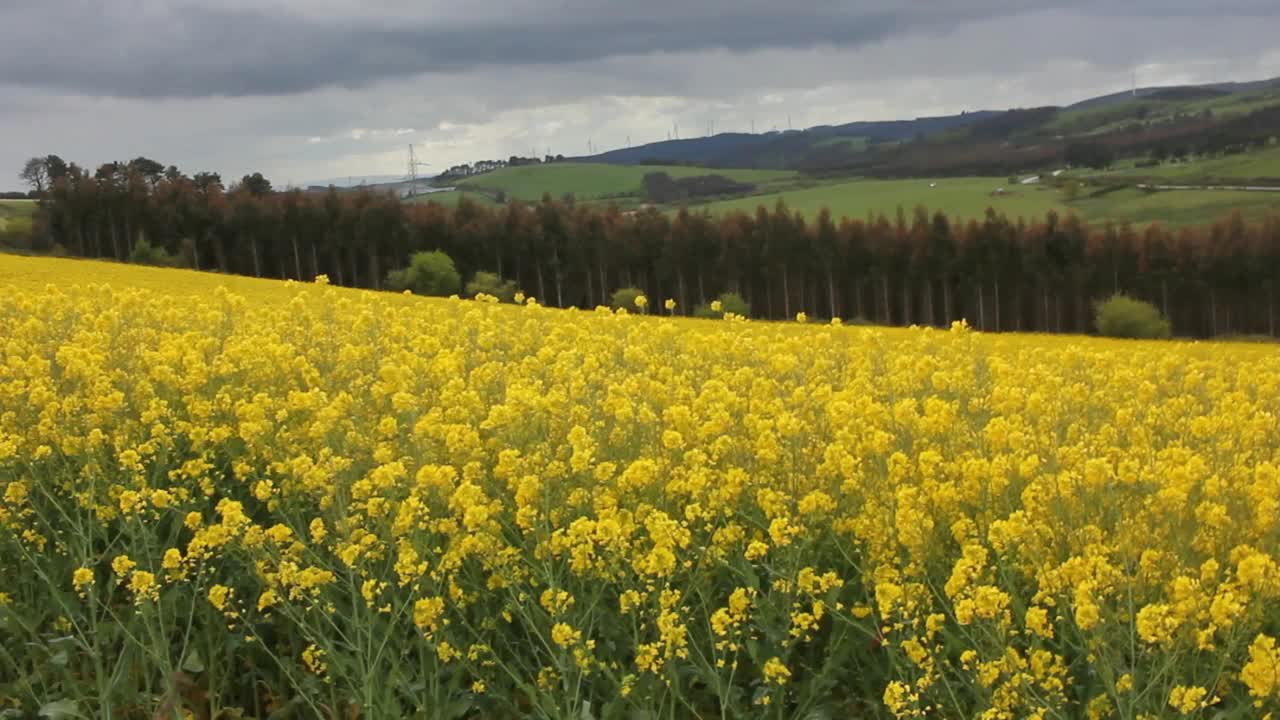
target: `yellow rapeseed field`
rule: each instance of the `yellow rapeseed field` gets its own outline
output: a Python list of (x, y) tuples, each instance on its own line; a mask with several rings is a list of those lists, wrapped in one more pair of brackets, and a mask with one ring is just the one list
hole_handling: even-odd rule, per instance
[(665, 318), (654, 300), (648, 317), (394, 295), (79, 261), (0, 257), (0, 717), (105, 718), (688, 718), (1261, 718), (1280, 708), (1280, 354), (1274, 346), (1121, 341), (918, 329)]

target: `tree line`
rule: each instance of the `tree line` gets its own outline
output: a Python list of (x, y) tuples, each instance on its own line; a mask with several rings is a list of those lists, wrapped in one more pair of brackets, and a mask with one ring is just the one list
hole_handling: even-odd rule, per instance
[(674, 298), (678, 312), (687, 312), (727, 291), (741, 294), (757, 318), (838, 317), (891, 325), (946, 325), (961, 317), (980, 330), (1090, 333), (1092, 302), (1119, 292), (1150, 301), (1162, 310), (1177, 335), (1276, 334), (1277, 284), (1280, 279), (1280, 216), (1248, 223), (1238, 212), (1211, 225), (1175, 229), (1154, 225), (1139, 229), (1126, 224), (1088, 225), (1073, 214), (1013, 219), (990, 210), (982, 217), (962, 220), (920, 208), (858, 218), (836, 218), (827, 210), (808, 218), (782, 204), (715, 216), (683, 209), (670, 215), (654, 208), (625, 212), (617, 207), (577, 204), (570, 198), (488, 207), (464, 199), (452, 208), (433, 203), (401, 203), (393, 194), (362, 191), (275, 191), (261, 174), (248, 175), (227, 187), (216, 173), (185, 174), (150, 161), (106, 164), (91, 172), (69, 163), (46, 176), (32, 249), (119, 260), (159, 257), (196, 269), (265, 277), (309, 280), (322, 273), (339, 285), (383, 290), (389, 273), (406, 268), (416, 252), (439, 250), (452, 257), (464, 281), (486, 270), (512, 282), (547, 306), (589, 308), (606, 303), (617, 288), (637, 287), (653, 298)]

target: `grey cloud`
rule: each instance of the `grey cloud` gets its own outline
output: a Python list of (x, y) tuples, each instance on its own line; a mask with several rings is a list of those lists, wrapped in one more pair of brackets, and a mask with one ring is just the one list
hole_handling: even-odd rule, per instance
[[(965, 23), (1079, 4), (998, 0), (958, 3), (951, 0), (840, 2), (836, 0), (795, 0), (786, 3), (737, 0), (610, 2), (587, 0), (523, 3), (512, 0), (431, 6), (416, 2), (384, 2), (372, 7), (291, 0), (224, 6), (153, 0), (20, 0), (0, 12), (0, 83), (79, 93), (140, 98), (273, 95), (297, 93), (328, 86), (357, 88), (416, 74), (457, 72), (474, 68), (583, 63), (612, 57), (722, 50), (737, 52), (822, 47), (863, 47), (904, 33), (941, 31)], [(1088, 12), (1150, 14), (1206, 12), (1207, 5), (1176, 1), (1088, 5)], [(1251, 0), (1229, 0), (1239, 11), (1280, 14), (1280, 9)], [(1232, 11), (1221, 2), (1212, 8), (1215, 15)]]
[[(501, 13), (492, 4), (464, 13), (455, 4), (432, 9), (432, 23), (422, 21), (421, 4), (383, 0), (379, 9), (343, 0), (224, 0), (217, 18), (254, 18), (253, 22), (196, 23), (188, 9), (155, 0), (114, 0), (97, 11), (85, 6), (53, 34), (34, 32), (51, 18), (46, 6), (14, 6), (12, 0), (0, 2), (0, 190), (18, 185), (13, 176), (26, 156), (53, 151), (87, 165), (144, 154), (191, 171), (213, 168), (229, 178), (260, 169), (278, 182), (345, 175), (403, 173), (406, 142), (414, 142), (435, 167), (517, 152), (585, 152), (587, 138), (605, 148), (662, 139), (674, 122), (689, 133), (714, 121), (717, 131), (784, 126), (790, 113), (796, 127), (861, 119), (886, 119), (978, 109), (1069, 102), (1127, 87), (1134, 65), (1144, 84), (1256, 78), (1280, 73), (1280, 53), (1274, 46), (1275, 22), (1215, 11), (1213, 17), (1190, 16), (1194, 6), (1162, 3), (1162, 12), (1144, 12), (1132, 2), (1117, 12), (1101, 5), (1010, 13), (1000, 2), (919, 21), (924, 2), (898, 15), (871, 7), (839, 11), (869, 19), (861, 34), (839, 41), (839, 30), (806, 31), (804, 22), (776, 23), (778, 36), (732, 24), (712, 32), (664, 37), (662, 27), (717, 27), (715, 4), (679, 10), (668, 0), (647, 11), (594, 12), (580, 0)], [(351, 38), (371, 36), (417, 37), (425, 30), (459, 36), (429, 53), (383, 41), (374, 53)], [(525, 32), (526, 42), (506, 50), (497, 41), (473, 51), (459, 37)], [(590, 27), (612, 28), (610, 37), (576, 39), (564, 47), (538, 47), (539, 43)], [(736, 6), (743, 17), (765, 18), (771, 11), (745, 0)], [(352, 129), (391, 130), (416, 127), (413, 136), (373, 133), (353, 139)], [(812, 0), (793, 0), (811, 19), (830, 9)], [(438, 63), (424, 72), (424, 57)]]

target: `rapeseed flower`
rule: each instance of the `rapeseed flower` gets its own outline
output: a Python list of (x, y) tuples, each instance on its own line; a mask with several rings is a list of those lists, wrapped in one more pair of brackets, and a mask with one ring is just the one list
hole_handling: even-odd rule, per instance
[[(798, 699), (831, 716), (853, 707), (893, 717), (1158, 717), (1220, 709), (1232, 716), (1266, 716), (1280, 700), (1274, 627), (1280, 622), (1280, 356), (1266, 346), (975, 333), (960, 319), (948, 330), (871, 328), (744, 322), (711, 303), (730, 323), (673, 317), (644, 318), (647, 300), (623, 312), (561, 313), (519, 294), (516, 306), (346, 290), (326, 282), (284, 284), (121, 265), (0, 257), (0, 557), (0, 603), (21, 648), (74, 636), (58, 663), (11, 668), (0, 652), (0, 699), (24, 701), (27, 691), (3, 677), (61, 689), (85, 715), (133, 707), (137, 699), (76, 647), (131, 659), (139, 678), (169, 678), (173, 663), (209, 664), (208, 641), (227, 638), (221, 670), (201, 675), (202, 691), (227, 710), (271, 686), (263, 706), (315, 699), (318, 674), (326, 704), (369, 718), (422, 714), (399, 694), (369, 692), (414, 667), (431, 708), (470, 705), (478, 715), (528, 710), (576, 717), (623, 696), (642, 714), (666, 716), (715, 705), (738, 717)], [(852, 662), (859, 682), (830, 684)]]

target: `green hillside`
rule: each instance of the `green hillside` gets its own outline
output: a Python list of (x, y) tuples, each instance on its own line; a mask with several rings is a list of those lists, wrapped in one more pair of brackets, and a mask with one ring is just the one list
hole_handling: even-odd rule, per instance
[(0, 200), (0, 234), (24, 234), (31, 230), (33, 215), (38, 205), (33, 200)]
[[(931, 211), (942, 210), (954, 219), (981, 218), (989, 207), (1010, 217), (1041, 218), (1052, 208), (1061, 213), (1072, 212), (1089, 222), (1128, 221), (1138, 226), (1155, 222), (1174, 226), (1213, 222), (1238, 209), (1250, 218), (1280, 212), (1280, 192), (1205, 190), (1146, 191), (1136, 188), (1126, 188), (1093, 197), (1087, 192), (1070, 201), (1054, 187), (1035, 185), (1007, 186), (1007, 178), (957, 178), (897, 180), (857, 180), (822, 184), (694, 206), (716, 214), (737, 210), (753, 212), (761, 205), (771, 209), (781, 197), (791, 209), (813, 219), (824, 206), (836, 217), (864, 218), (870, 213), (893, 217), (900, 206), (909, 214), (920, 204)], [(1006, 194), (992, 195), (996, 187), (1004, 187)]]
[(1126, 188), (1096, 197), (1082, 197), (1069, 204), (1081, 216), (1093, 222), (1114, 221), (1127, 221), (1137, 225), (1156, 223), (1174, 226), (1209, 223), (1219, 220), (1235, 210), (1239, 210), (1247, 217), (1255, 218), (1280, 212), (1280, 192), (1213, 190), (1180, 190), (1152, 191), (1135, 188)]
[(1203, 158), (1193, 158), (1180, 162), (1167, 162), (1154, 167), (1137, 167), (1132, 164), (1109, 175), (1118, 177), (1131, 176), (1142, 176), (1184, 181), (1205, 180), (1250, 180), (1268, 178), (1280, 180), (1280, 146), (1273, 146), (1265, 149), (1250, 152)]
[(819, 149), (824, 148), (828, 149), (841, 148), (853, 151), (861, 151), (866, 150), (871, 143), (869, 138), (862, 136), (834, 136), (817, 140), (809, 146), (814, 149)]
[[(1148, 168), (1134, 168), (1132, 163), (1110, 172), (1083, 176), (1087, 185), (1070, 201), (1059, 189), (1046, 185), (1010, 185), (1005, 177), (926, 178), (899, 180), (861, 179), (822, 181), (778, 171), (730, 170), (723, 173), (736, 179), (757, 183), (760, 193), (701, 204), (691, 204), (691, 209), (718, 214), (733, 211), (754, 212), (761, 205), (771, 209), (782, 198), (790, 209), (812, 219), (825, 207), (836, 217), (864, 218), (871, 213), (893, 217), (900, 206), (909, 214), (920, 204), (932, 211), (941, 210), (957, 221), (983, 217), (988, 207), (1010, 217), (1041, 218), (1052, 208), (1062, 213), (1070, 211), (1091, 222), (1116, 221), (1144, 225), (1155, 222), (1173, 226), (1217, 221), (1237, 208), (1250, 218), (1280, 211), (1280, 192), (1209, 190), (1177, 190), (1154, 192), (1132, 187), (1098, 194), (1106, 181), (1138, 182), (1143, 176), (1172, 183), (1191, 182), (1211, 176), (1216, 179), (1280, 177), (1280, 148), (1246, 154), (1225, 156)], [(621, 205), (637, 207), (639, 184), (643, 174), (660, 168), (593, 164), (565, 164), (509, 168), (481, 176), (468, 186), (477, 189), (435, 193), (413, 199), (454, 206), (463, 195), (486, 206), (494, 205), (496, 191), (503, 190), (509, 198), (537, 202), (545, 191), (558, 198), (570, 193), (584, 201), (620, 198)], [(674, 176), (689, 176), (721, 171), (679, 166), (660, 167)], [(678, 206), (672, 204), (664, 209), (674, 213)]]
[(1280, 88), (1247, 92), (1227, 93), (1210, 97), (1185, 99), (1161, 99), (1159, 95), (1152, 97), (1143, 97), (1130, 101), (1096, 107), (1071, 108), (1058, 112), (1044, 127), (1061, 133), (1091, 135), (1119, 129), (1129, 123), (1139, 122), (1150, 125), (1158, 125), (1179, 116), (1194, 116), (1207, 114), (1218, 119), (1247, 114), (1256, 110), (1280, 104)]
[(497, 206), (498, 204), (494, 199), (485, 193), (454, 190), (437, 192), (420, 195), (407, 199), (407, 202), (418, 203), (432, 202), (451, 207), (456, 205), (464, 197), (484, 206)]
[(556, 198), (571, 194), (578, 200), (592, 200), (638, 194), (645, 174), (652, 172), (665, 172), (676, 178), (713, 174), (720, 174), (738, 181), (760, 184), (783, 182), (795, 177), (794, 173), (783, 171), (759, 170), (714, 170), (703, 168), (680, 166), (629, 166), (592, 163), (555, 163), (510, 167), (476, 176), (458, 184), (462, 188), (473, 188), (492, 193), (502, 190), (508, 198), (529, 201), (539, 201), (545, 192)]
[[(940, 210), (955, 218), (977, 218), (984, 215), (988, 206), (1011, 217), (1041, 216), (1051, 209), (1063, 209), (1063, 204), (1055, 190), (1034, 186), (1007, 186), (1007, 178), (955, 178), (895, 180), (857, 180), (825, 184), (773, 193), (710, 203), (699, 207), (718, 213), (736, 210), (751, 212), (761, 205), (772, 208), (779, 199), (783, 199), (791, 209), (812, 218), (825, 206), (837, 217), (865, 218), (868, 213), (894, 215), (899, 206), (909, 213), (918, 205), (923, 205), (931, 211)], [(997, 188), (1005, 188), (1006, 194), (992, 195)]]

